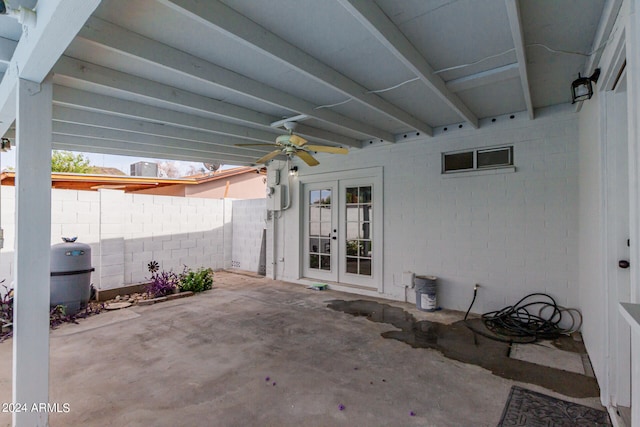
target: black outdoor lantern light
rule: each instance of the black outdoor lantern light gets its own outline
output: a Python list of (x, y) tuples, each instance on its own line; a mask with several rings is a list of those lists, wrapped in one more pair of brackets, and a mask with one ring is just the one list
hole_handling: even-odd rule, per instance
[(572, 97), (572, 104), (579, 101), (583, 101), (589, 99), (593, 96), (593, 90), (591, 82), (596, 83), (599, 77), (600, 73), (600, 68), (597, 68), (590, 77), (584, 77), (579, 74), (578, 79), (574, 80), (571, 85)]

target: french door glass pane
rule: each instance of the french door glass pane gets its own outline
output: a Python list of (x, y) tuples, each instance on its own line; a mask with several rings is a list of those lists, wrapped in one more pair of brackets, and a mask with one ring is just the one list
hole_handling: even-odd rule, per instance
[(317, 255), (311, 254), (309, 258), (310, 259), (309, 266), (310, 268), (317, 269), (319, 268), (319, 255)]
[(357, 187), (347, 187), (345, 193), (345, 200), (346, 212), (345, 216), (346, 226), (345, 246), (346, 268), (347, 273), (367, 276), (371, 276), (372, 266), (372, 236), (371, 232), (372, 228), (372, 186), (359, 186)]
[(320, 190), (309, 190), (309, 219), (307, 224), (309, 237), (309, 246), (308, 250), (309, 256), (309, 268), (314, 269), (331, 271), (331, 241), (329, 238), (332, 232), (332, 220), (331, 207), (332, 189), (322, 189)]
[(326, 254), (330, 254), (331, 244), (330, 245), (331, 240), (329, 239), (320, 239), (320, 253)]
[(357, 221), (359, 220), (358, 215), (358, 205), (347, 205), (346, 210), (346, 220), (349, 221)]
[(348, 257), (346, 259), (346, 271), (347, 273), (358, 274), (358, 258)]
[(320, 235), (325, 237), (329, 237), (331, 235), (332, 225), (330, 222), (322, 222), (320, 226)]
[(365, 187), (360, 187), (359, 190), (359, 198), (358, 203), (370, 203), (372, 199), (371, 192), (371, 186), (367, 186)]
[(309, 252), (312, 253), (316, 253), (320, 252), (320, 243), (319, 245), (320, 240), (317, 238), (310, 238), (309, 241)]
[(359, 262), (359, 274), (362, 275), (371, 276), (371, 259), (360, 259)]
[(312, 190), (311, 192), (310, 190), (309, 201), (310, 205), (318, 204), (320, 203), (321, 191), (319, 190)]

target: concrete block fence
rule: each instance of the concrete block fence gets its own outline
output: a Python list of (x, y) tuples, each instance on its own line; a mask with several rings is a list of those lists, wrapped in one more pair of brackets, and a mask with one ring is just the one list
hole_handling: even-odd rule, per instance
[(232, 259), (232, 267), (247, 270), (258, 272), (262, 274), (266, 274), (266, 269), (264, 255), (264, 248), (266, 245), (264, 231), (266, 228), (265, 216), (266, 210), (266, 199), (255, 199), (251, 200), (235, 200), (232, 207), (232, 229), (233, 236)]
[[(92, 247), (92, 266), (96, 268), (91, 281), (98, 290), (106, 290), (143, 282), (150, 276), (146, 265), (153, 260), (157, 261), (162, 269), (181, 271), (184, 264), (191, 268), (206, 267), (217, 269), (235, 266), (258, 273), (260, 244), (265, 226), (264, 217), (266, 206), (264, 199), (252, 200), (210, 199), (128, 194), (118, 190), (100, 190), (96, 192), (52, 189), (52, 221), (51, 244), (60, 243), (62, 237), (77, 236), (79, 241)], [(4, 247), (0, 252), (0, 277), (8, 285), (13, 281), (15, 229), (15, 187), (1, 187), (0, 192), (0, 225), (4, 230), (5, 239)]]

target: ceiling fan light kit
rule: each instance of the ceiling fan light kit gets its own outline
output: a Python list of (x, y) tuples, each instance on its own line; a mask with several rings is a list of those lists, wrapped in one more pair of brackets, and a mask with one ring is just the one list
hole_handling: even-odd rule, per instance
[[(291, 160), (295, 155), (302, 160), (309, 166), (315, 166), (320, 163), (312, 156), (311, 152), (315, 153), (320, 152), (334, 154), (348, 154), (348, 149), (340, 147), (307, 144), (308, 141), (302, 137), (293, 133), (297, 126), (297, 122), (287, 121), (283, 123), (283, 127), (288, 130), (288, 134), (278, 136), (273, 144), (234, 144), (237, 146), (243, 147), (254, 146), (252, 147), (261, 146), (276, 147), (275, 150), (256, 160), (255, 164), (263, 164), (282, 154), (286, 155)], [(297, 166), (296, 168), (296, 176), (297, 174)]]

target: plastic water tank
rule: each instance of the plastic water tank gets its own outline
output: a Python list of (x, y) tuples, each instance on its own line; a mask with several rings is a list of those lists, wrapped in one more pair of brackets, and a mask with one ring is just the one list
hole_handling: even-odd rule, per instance
[(65, 305), (67, 314), (74, 314), (87, 305), (91, 294), (91, 274), (95, 269), (91, 267), (91, 249), (89, 245), (76, 242), (76, 238), (63, 238), (63, 243), (52, 245), (51, 250), (50, 306)]

